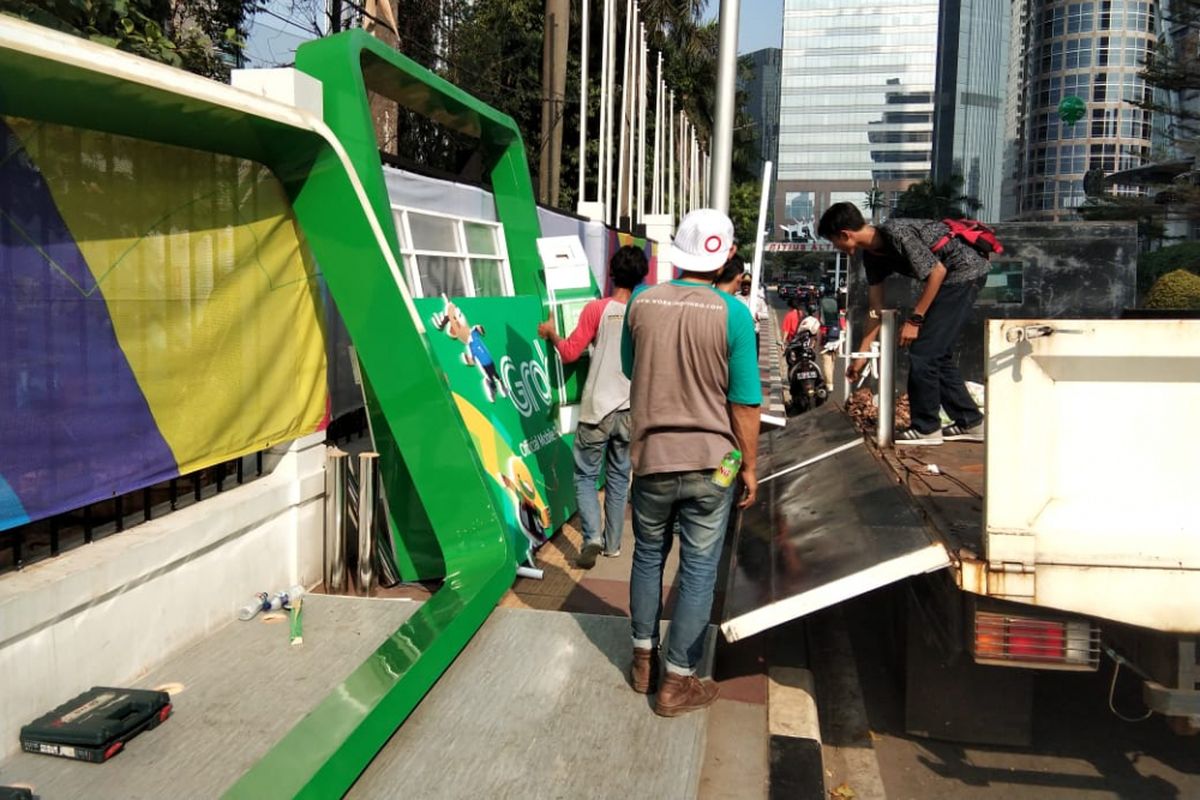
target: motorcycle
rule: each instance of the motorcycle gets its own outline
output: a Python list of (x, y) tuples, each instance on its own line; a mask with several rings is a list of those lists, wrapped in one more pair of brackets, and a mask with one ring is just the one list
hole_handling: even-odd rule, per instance
[(784, 358), (787, 368), (787, 377), (791, 400), (791, 411), (798, 414), (817, 408), (829, 398), (824, 375), (815, 351), (816, 337), (810, 331), (801, 330), (794, 336), (785, 349)]

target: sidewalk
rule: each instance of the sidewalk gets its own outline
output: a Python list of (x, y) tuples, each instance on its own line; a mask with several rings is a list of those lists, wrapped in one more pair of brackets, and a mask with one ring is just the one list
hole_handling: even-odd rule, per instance
[[(699, 797), (707, 800), (766, 798), (768, 773), (767, 684), (765, 659), (761, 655), (762, 642), (752, 641), (731, 647), (714, 632), (713, 676), (722, 693), (709, 712)], [(544, 580), (519, 578), (502, 600), (499, 607), (602, 615), (628, 619), (630, 569), (634, 542), (628, 507), (619, 558), (600, 557), (592, 570), (583, 570), (575, 566), (582, 540), (574, 518), (537, 553), (537, 565), (545, 571)], [(664, 571), (664, 584), (669, 587), (664, 605), (664, 619), (669, 620), (675, 603), (678, 548), (673, 549)], [(720, 586), (715, 603), (721, 600)]]

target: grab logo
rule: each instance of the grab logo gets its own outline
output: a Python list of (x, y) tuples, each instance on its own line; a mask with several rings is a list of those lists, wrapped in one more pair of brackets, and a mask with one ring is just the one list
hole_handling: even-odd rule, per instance
[(523, 417), (527, 418), (540, 409), (550, 409), (552, 402), (552, 394), (549, 376), (545, 366), (546, 356), (540, 341), (532, 343), (536, 354), (536, 359), (519, 364), (507, 355), (502, 357), (499, 364), (501, 377), (508, 395), (516, 409)]

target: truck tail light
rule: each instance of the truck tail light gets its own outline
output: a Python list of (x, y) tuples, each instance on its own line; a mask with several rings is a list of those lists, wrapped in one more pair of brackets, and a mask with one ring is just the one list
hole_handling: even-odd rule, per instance
[(1014, 616), (981, 611), (975, 611), (974, 658), (977, 663), (1069, 670), (1095, 670), (1099, 660), (1099, 632), (1096, 626), (1083, 620)]

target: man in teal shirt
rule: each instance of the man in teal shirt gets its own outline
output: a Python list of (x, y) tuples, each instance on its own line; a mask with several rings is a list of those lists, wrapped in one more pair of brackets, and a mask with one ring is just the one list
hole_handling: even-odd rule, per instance
[(634, 547), (630, 601), (634, 651), (631, 678), (635, 691), (654, 692), (658, 676), (658, 635), (662, 601), (663, 566), (672, 544), (674, 520), (679, 522), (680, 550), (679, 593), (665, 657), (666, 675), (656, 701), (656, 714), (674, 716), (709, 706), (717, 697), (716, 685), (696, 678), (712, 603), (718, 563), (737, 484), (725, 487), (713, 481), (714, 472), (730, 451), (741, 450), (741, 508), (753, 503), (757, 492), (756, 463), (761, 395), (753, 319), (746, 305), (713, 287), (714, 276), (734, 253), (733, 226), (726, 215), (710, 208), (690, 212), (681, 222), (670, 251), (671, 263), (683, 271), (678, 280), (636, 290), (628, 304), (622, 339), (622, 368), (630, 380), (632, 488)]

